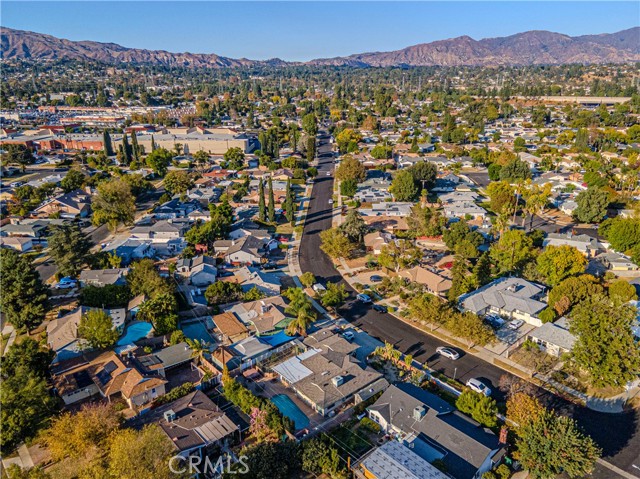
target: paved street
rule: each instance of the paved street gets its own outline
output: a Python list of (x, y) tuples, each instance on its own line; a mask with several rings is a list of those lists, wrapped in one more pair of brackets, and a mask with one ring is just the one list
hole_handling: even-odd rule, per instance
[[(405, 354), (412, 354), (417, 361), (426, 362), (431, 367), (463, 382), (472, 377), (482, 379), (496, 391), (496, 399), (502, 399), (498, 386), (500, 377), (509, 373), (471, 354), (465, 354), (457, 361), (438, 358), (434, 355), (436, 347), (447, 344), (445, 342), (417, 329), (390, 315), (376, 312), (368, 306), (353, 300), (355, 292), (341, 277), (331, 261), (320, 249), (320, 232), (331, 228), (332, 209), (328, 202), (332, 195), (334, 177), (325, 174), (333, 169), (330, 144), (325, 132), (321, 131), (318, 148), (319, 162), (319, 174), (314, 185), (300, 248), (300, 265), (303, 272), (310, 271), (322, 282), (343, 282), (351, 294), (351, 300), (339, 311), (341, 316), (356, 326), (360, 327), (375, 338), (392, 343)], [(634, 412), (613, 415), (594, 412), (553, 395), (539, 388), (537, 394), (545, 404), (575, 417), (581, 425), (598, 443), (604, 449), (604, 458), (633, 476), (640, 477), (640, 470), (633, 468), (634, 464), (640, 466), (640, 426), (638, 414)], [(594, 475), (598, 479), (621, 477), (609, 469), (599, 466)]]

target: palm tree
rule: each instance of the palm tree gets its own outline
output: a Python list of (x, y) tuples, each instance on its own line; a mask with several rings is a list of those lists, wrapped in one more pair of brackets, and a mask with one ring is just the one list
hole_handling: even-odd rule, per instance
[(197, 359), (197, 364), (201, 363), (204, 357), (205, 352), (209, 352), (209, 350), (206, 342), (202, 340), (192, 339), (186, 338), (186, 341), (191, 350), (192, 350), (191, 357)]
[(302, 336), (306, 336), (307, 331), (311, 325), (315, 320), (315, 315), (311, 307), (305, 307), (300, 309), (298, 313), (296, 318), (288, 324), (286, 331), (287, 334), (292, 335), (299, 334)]

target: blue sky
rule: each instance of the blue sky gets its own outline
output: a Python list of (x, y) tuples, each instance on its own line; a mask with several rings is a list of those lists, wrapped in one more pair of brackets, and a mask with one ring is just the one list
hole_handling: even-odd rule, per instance
[(182, 1), (148, 2), (12, 2), (3, 0), (0, 5), (2, 26), (44, 33), (72, 40), (89, 40), (117, 43), (127, 47), (168, 50), (173, 52), (212, 53), (237, 58), (264, 59), (278, 57), (287, 60), (308, 60), (313, 58), (339, 56), (371, 51), (389, 51), (420, 43), (464, 35), (468, 35), (476, 39), (508, 35), (528, 30), (548, 30), (573, 35), (613, 32), (636, 26), (640, 23), (640, 2), (506, 2), (332, 2), (190, 2)]

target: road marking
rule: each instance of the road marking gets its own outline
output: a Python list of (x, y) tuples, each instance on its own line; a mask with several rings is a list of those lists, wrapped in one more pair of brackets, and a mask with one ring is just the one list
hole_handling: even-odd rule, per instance
[(602, 459), (597, 459), (597, 463), (605, 467), (623, 477), (627, 479), (638, 479), (640, 476), (635, 476), (626, 471), (621, 469), (614, 465)]

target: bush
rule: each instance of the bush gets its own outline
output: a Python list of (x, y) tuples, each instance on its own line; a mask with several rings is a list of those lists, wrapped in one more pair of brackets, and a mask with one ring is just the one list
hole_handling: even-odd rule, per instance
[(126, 306), (131, 297), (131, 293), (129, 287), (126, 285), (107, 285), (103, 287), (98, 287), (89, 285), (82, 289), (80, 295), (80, 303), (85, 306), (92, 307), (98, 307), (111, 308), (121, 306)]
[(360, 424), (361, 427), (375, 434), (377, 434), (381, 431), (381, 427), (375, 422), (367, 417), (365, 417), (361, 419)]
[(187, 382), (173, 389), (168, 393), (155, 399), (154, 403), (156, 406), (169, 403), (178, 399), (192, 392), (195, 388), (194, 384), (190, 382)]

